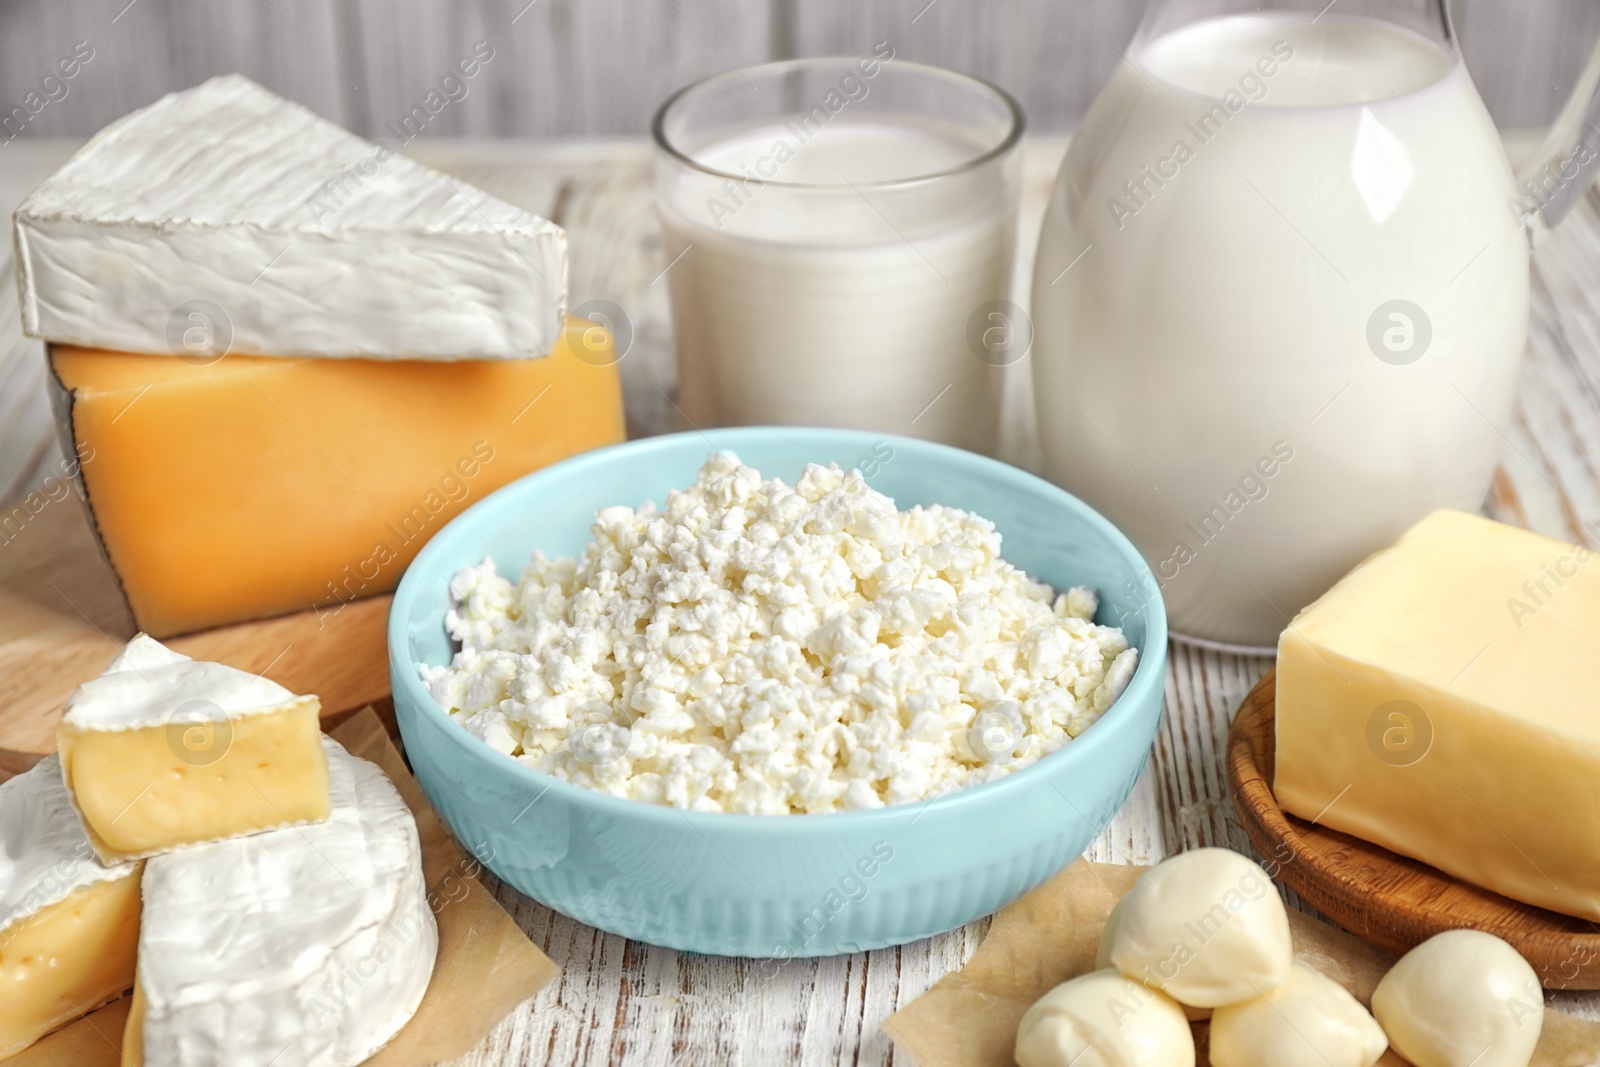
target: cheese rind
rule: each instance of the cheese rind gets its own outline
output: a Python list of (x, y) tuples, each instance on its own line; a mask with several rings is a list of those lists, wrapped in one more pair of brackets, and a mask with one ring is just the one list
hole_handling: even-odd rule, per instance
[(142, 634), (133, 638), (104, 674), (77, 689), (57, 732), (62, 774), (97, 856), (107, 862), (147, 856), (189, 845), (326, 819), (329, 813), (328, 769), (321, 742), (318, 699), (296, 696), (269, 680), (220, 664), (190, 660)]
[(51, 346), (58, 428), (66, 452), (82, 457), (78, 477), (96, 532), (140, 628), (157, 637), (311, 608), (334, 610), (356, 598), (388, 592), (427, 539), (470, 503), (524, 474), (586, 450), (620, 442), (625, 436), (619, 379), (604, 330), (566, 330), (550, 355), (535, 359), (448, 363), (229, 357), (205, 367), (170, 358)]
[(409, 809), (379, 769), (324, 738), (332, 786), (333, 808), (329, 821), (293, 831), (263, 834), (181, 850), (148, 860), (144, 877), (145, 915), (140, 936), (138, 994), (125, 1031), (125, 1044), (142, 1062), (166, 1064), (225, 1063), (237, 1067), (292, 1063), (315, 1067), (344, 1067), (364, 1061), (412, 1017), (430, 981), (437, 950), (437, 928), (426, 898), (418, 833)]
[(50, 756), (29, 771), (0, 784), (0, 1007), (0, 1059), (13, 1054), (57, 1027), (117, 997), (131, 985), (140, 912), (139, 863), (98, 864), (64, 786), (57, 757)]
[(141, 632), (124, 645), (101, 675), (80, 685), (69, 699), (61, 722), (79, 732), (118, 731), (168, 725), (181, 702), (196, 701), (196, 707), (189, 709), (199, 719), (219, 720), (232, 715), (264, 714), (304, 699), (269, 679), (216, 662), (195, 661)]
[(1392, 547), (1370, 558), (1298, 617), (1279, 641), (1274, 794), (1287, 811), (1383, 846), (1507, 897), (1569, 914), (1600, 919), (1600, 799), (1600, 568), (1595, 552), (1471, 515), (1445, 511), (1428, 516)]
[(194, 328), (228, 340), (227, 351), (260, 355), (455, 360), (529, 358), (549, 352), (560, 332), (567, 294), (566, 236), (562, 228), (344, 130), (239, 75), (226, 75), (165, 97), (107, 126), (17, 209), (15, 234), (24, 327), (29, 334), (59, 342), (164, 355), (189, 355), (186, 332)]

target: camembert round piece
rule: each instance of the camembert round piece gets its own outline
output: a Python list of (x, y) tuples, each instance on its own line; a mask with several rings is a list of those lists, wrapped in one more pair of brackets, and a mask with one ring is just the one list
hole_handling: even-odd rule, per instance
[(1019, 1067), (1195, 1067), (1196, 1053), (1188, 1023), (1180, 1007), (1164, 995), (1109, 969), (1095, 971), (1054, 987), (1029, 1008), (1019, 1025), (1014, 1056)]
[(1510, 944), (1492, 934), (1471, 930), (1453, 930), (1435, 935), (1403, 956), (1380, 982), (1373, 993), (1373, 1010), (1396, 1052), (1419, 1067), (1528, 1067), (1542, 1029), (1544, 1005), (1541, 988), (1533, 968)]
[(437, 951), (437, 928), (426, 898), (418, 831), (409, 809), (380, 769), (325, 738), (333, 809), (328, 822), (186, 848), (147, 861), (143, 885), (146, 904), (139, 942), (139, 971), (124, 1043), (124, 1059), (132, 1064), (226, 1067), (344, 1067), (363, 1062), (413, 1016), (430, 981)]
[(1347, 990), (1318, 971), (1296, 961), (1286, 982), (1265, 996), (1215, 1010), (1210, 1030), (1210, 1056), (1213, 1067), (1374, 1067), (1389, 1043), (1377, 1021)]
[(1283, 904), (1262, 869), (1248, 858), (1226, 849), (1205, 848), (1179, 854), (1148, 870), (1123, 900), (1110, 954), (1111, 963), (1123, 974), (1162, 990), (1178, 1002), (1200, 1008), (1224, 1006), (1262, 996), (1287, 981), (1293, 956), (1288, 921)]

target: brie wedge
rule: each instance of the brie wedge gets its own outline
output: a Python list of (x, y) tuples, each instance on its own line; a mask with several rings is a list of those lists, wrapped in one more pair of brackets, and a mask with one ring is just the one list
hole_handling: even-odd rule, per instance
[(197, 846), (149, 859), (144, 873), (145, 914), (139, 941), (139, 977), (123, 1043), (124, 1063), (215, 1067), (341, 1067), (360, 1063), (391, 1038), (414, 1014), (430, 981), (437, 950), (437, 927), (426, 897), (418, 832), (409, 809), (380, 769), (325, 738), (332, 790), (332, 817), (325, 823)]
[(0, 1060), (10, 1056), (57, 1027), (116, 998), (133, 984), (140, 911), (140, 863), (103, 866), (97, 861), (64, 786), (57, 758), (51, 755), (29, 771), (0, 784)]
[(328, 771), (321, 740), (318, 698), (297, 696), (270, 680), (218, 663), (191, 660), (141, 633), (128, 643), (102, 675), (78, 687), (57, 730), (62, 774), (96, 853), (106, 862), (152, 855), (178, 847), (324, 819), (329, 815)]
[(386, 145), (373, 145), (239, 75), (226, 75), (165, 97), (109, 125), (24, 201), (14, 219), (24, 329), (33, 336), (87, 347), (211, 359), (230, 351), (258, 355), (460, 360), (539, 357), (553, 349), (561, 328), (567, 293), (566, 237), (562, 228), (402, 156)]

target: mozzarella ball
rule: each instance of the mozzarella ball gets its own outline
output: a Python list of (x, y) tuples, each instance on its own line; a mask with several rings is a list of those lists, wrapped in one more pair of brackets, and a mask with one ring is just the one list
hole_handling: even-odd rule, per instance
[(1420, 1067), (1527, 1067), (1543, 1026), (1543, 995), (1534, 970), (1512, 946), (1494, 935), (1474, 930), (1452, 930), (1434, 936), (1406, 953), (1379, 983), (1373, 995), (1373, 1010), (1396, 1052)]
[(1098, 945), (1095, 965), (1098, 970), (1112, 967), (1111, 952), (1115, 937), (1128, 898), (1125, 894), (1112, 909), (1103, 928)]
[(1296, 961), (1286, 982), (1263, 997), (1216, 1009), (1210, 1030), (1210, 1054), (1213, 1067), (1374, 1067), (1389, 1043), (1375, 1018), (1344, 988), (1316, 970)]
[(1206, 848), (1178, 854), (1147, 871), (1124, 899), (1111, 948), (1110, 961), (1124, 975), (1160, 989), (1179, 1002), (1201, 1008), (1213, 1008), (1259, 997), (1282, 985), (1289, 977), (1292, 954), (1287, 912), (1264, 870), (1246, 857), (1226, 849)]
[(1108, 969), (1089, 973), (1054, 987), (1027, 1010), (1018, 1027), (1014, 1061), (1024, 1067), (1194, 1067), (1196, 1055), (1190, 1028), (1179, 1006), (1162, 994)]
[[(1097, 950), (1096, 969), (1104, 969), (1112, 966), (1110, 956), (1116, 929), (1119, 924), (1126, 896), (1124, 896), (1113, 908), (1102, 931)], [(1179, 1006), (1189, 1021), (1204, 1021), (1212, 1016), (1212, 1008), (1200, 1008), (1180, 1003)]]

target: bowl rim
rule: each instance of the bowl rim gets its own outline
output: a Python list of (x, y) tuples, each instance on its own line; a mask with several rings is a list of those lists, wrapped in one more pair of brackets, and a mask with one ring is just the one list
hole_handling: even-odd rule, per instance
[[(1076, 764), (1093, 760), (1100, 749), (1112, 743), (1109, 730), (1096, 730), (1133, 696), (1154, 688), (1158, 717), (1163, 700), (1168, 638), (1166, 611), (1160, 588), (1142, 555), (1118, 528), (1088, 504), (1045, 479), (997, 459), (936, 442), (871, 431), (811, 427), (761, 426), (693, 430), (634, 439), (585, 452), (524, 475), (487, 494), (437, 531), (407, 567), (393, 597), (386, 627), (391, 684), (397, 698), (400, 689), (438, 723), (452, 746), (491, 767), (511, 773), (538, 790), (529, 808), (550, 792), (569, 803), (592, 807), (602, 814), (638, 819), (647, 824), (665, 825), (681, 819), (703, 835), (708, 830), (749, 830), (792, 835), (838, 829), (867, 830), (913, 816), (912, 822), (935, 807), (943, 812), (996, 803)], [(973, 467), (1025, 494), (1053, 496), (1078, 513), (1131, 564), (1142, 585), (1156, 592), (1145, 604), (1146, 636), (1134, 675), (1112, 706), (1077, 738), (1026, 767), (986, 782), (934, 794), (931, 798), (870, 809), (779, 815), (695, 811), (605, 794), (538, 771), (496, 751), (452, 721), (423, 685), (408, 647), (405, 621), (422, 590), (423, 573), (441, 566), (436, 562), (486, 514), (505, 506), (508, 498), (543, 480), (659, 451), (674, 451), (696, 437), (716, 451), (739, 452), (739, 441), (768, 442), (820, 436), (842, 443), (856, 442), (865, 448), (882, 441), (924, 459)], [(1113, 726), (1127, 719), (1131, 712), (1115, 719)]]

